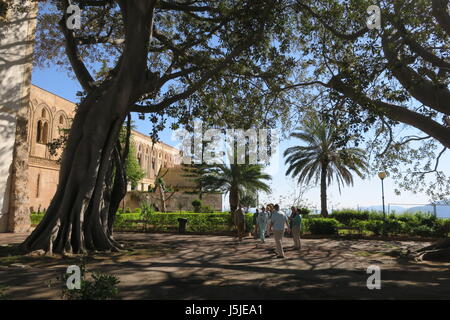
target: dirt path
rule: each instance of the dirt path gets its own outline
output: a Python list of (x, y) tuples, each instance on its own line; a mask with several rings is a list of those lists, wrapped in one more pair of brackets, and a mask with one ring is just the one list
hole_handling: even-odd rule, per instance
[[(397, 258), (392, 252), (423, 247), (426, 243), (392, 241), (312, 239), (304, 240), (302, 252), (293, 251), (291, 238), (284, 239), (287, 259), (274, 259), (272, 238), (262, 245), (247, 237), (241, 244), (231, 237), (186, 235), (123, 233), (116, 237), (138, 248), (134, 254), (117, 257), (101, 257), (87, 264), (89, 269), (113, 273), (120, 278), (120, 294), (123, 299), (382, 299), (450, 299), (450, 264), (436, 263), (415, 263)], [(60, 290), (54, 286), (49, 288), (48, 284), (72, 262), (43, 257), (18, 262), (0, 257), (0, 286), (8, 286), (7, 292), (12, 299), (58, 299)], [(381, 290), (369, 290), (366, 286), (367, 274), (366, 269), (370, 264), (381, 267)], [(0, 234), (0, 246), (21, 241), (26, 235)]]

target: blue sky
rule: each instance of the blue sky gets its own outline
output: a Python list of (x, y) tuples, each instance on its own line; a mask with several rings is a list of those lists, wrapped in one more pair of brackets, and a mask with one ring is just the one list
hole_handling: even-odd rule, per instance
[[(365, 180), (355, 177), (355, 183), (353, 187), (345, 187), (340, 194), (337, 185), (333, 185), (328, 189), (329, 203), (329, 208), (354, 208), (366, 206), (373, 206), (381, 204), (381, 183), (378, 177), (373, 176), (369, 179)], [(32, 80), (33, 84), (71, 101), (77, 102), (76, 92), (81, 89), (78, 82), (70, 77), (68, 73), (64, 71), (60, 71), (55, 68), (45, 68), (47, 69), (34, 68)], [(270, 167), (269, 171), (272, 175), (273, 179), (271, 186), (273, 191), (272, 195), (268, 196), (261, 194), (260, 199), (264, 202), (280, 202), (280, 196), (287, 196), (291, 194), (295, 191), (295, 182), (285, 176), (286, 167), (281, 156), (285, 149), (293, 145), (294, 141), (286, 140), (280, 143), (278, 155), (274, 165)], [(392, 203), (409, 204), (425, 204), (429, 202), (428, 197), (424, 194), (414, 194), (410, 192), (403, 191), (400, 196), (395, 195), (394, 191), (395, 187), (394, 182), (388, 178), (384, 180), (385, 188), (385, 200), (386, 204)], [(304, 197), (310, 206), (320, 208), (320, 197), (319, 188), (315, 187), (305, 193)], [(151, 130), (151, 124), (149, 120), (139, 120), (135, 114), (133, 117), (137, 130), (145, 134), (149, 134)], [(174, 146), (178, 143), (172, 139), (172, 133), (169, 128), (160, 133), (161, 141)], [(441, 159), (441, 168), (446, 172), (450, 172), (450, 156), (448, 153)], [(287, 206), (288, 201), (284, 201)]]

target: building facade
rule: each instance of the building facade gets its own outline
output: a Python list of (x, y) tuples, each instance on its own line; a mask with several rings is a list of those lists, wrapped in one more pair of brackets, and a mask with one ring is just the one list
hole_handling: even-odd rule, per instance
[[(32, 85), (31, 80), (36, 22), (38, 7), (36, 1), (26, 0), (2, 0), (0, 4), (7, 3), (6, 10), (0, 10), (0, 209), (0, 232), (27, 232), (30, 228), (30, 212), (47, 209), (57, 187), (59, 178), (59, 154), (51, 155), (46, 144), (61, 136), (63, 129), (69, 128), (75, 109), (75, 104), (52, 93)], [(163, 143), (153, 143), (149, 137), (133, 130), (132, 137), (136, 145), (137, 157), (145, 176), (136, 188), (139, 191), (147, 191), (154, 185), (157, 174), (164, 167), (171, 168), (179, 163), (178, 150)], [(26, 6), (25, 10), (17, 11), (10, 9), (14, 3)]]
[[(145, 174), (144, 178), (139, 183), (136, 190), (141, 191), (148, 191), (155, 186), (155, 180), (162, 167), (163, 168), (171, 168), (180, 164), (181, 160), (180, 151), (177, 149), (164, 143), (157, 143), (153, 144), (151, 138), (143, 134), (133, 130), (132, 133), (132, 140), (135, 146), (137, 160), (141, 168)], [(129, 185), (127, 190), (131, 191), (131, 185)]]
[[(69, 129), (75, 110), (75, 104), (54, 94), (36, 86), (31, 85), (30, 101), (28, 111), (28, 148), (29, 152), (28, 173), (28, 190), (29, 212), (43, 211), (48, 207), (58, 185), (59, 173), (59, 165), (58, 161), (60, 154), (51, 155), (47, 144), (57, 139), (64, 133), (64, 129)], [(154, 187), (156, 178), (161, 168), (171, 168), (181, 163), (178, 149), (161, 142), (153, 143), (150, 137), (134, 130), (131, 134), (131, 139), (135, 147), (137, 160), (145, 175), (143, 179), (139, 182), (136, 191), (147, 191)], [(130, 184), (128, 190), (132, 189)]]

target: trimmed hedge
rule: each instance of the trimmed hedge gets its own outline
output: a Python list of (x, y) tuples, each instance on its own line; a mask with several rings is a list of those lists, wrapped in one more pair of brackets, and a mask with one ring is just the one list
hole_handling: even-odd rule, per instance
[(310, 219), (306, 218), (302, 218), (302, 233), (308, 232), (314, 235), (332, 235), (337, 233), (337, 228), (340, 224), (336, 219), (330, 218), (314, 218)]
[(370, 212), (368, 211), (345, 210), (344, 210), (340, 211), (333, 211), (333, 212), (330, 216), (330, 218), (333, 218), (337, 220), (337, 221), (346, 225), (348, 225), (351, 220), (368, 220)]
[[(430, 214), (418, 213), (412, 214), (388, 215), (385, 221), (382, 213), (370, 212), (361, 212), (349, 210), (333, 212), (330, 219), (315, 215), (304, 216), (302, 220), (302, 233), (309, 233), (315, 235), (332, 235), (337, 233), (336, 228), (340, 226), (358, 227), (375, 235), (401, 235), (431, 237), (446, 237), (450, 232), (450, 219), (437, 218)], [(133, 231), (145, 229), (159, 231), (165, 231), (178, 226), (178, 218), (187, 218), (186, 232), (228, 232), (233, 230), (233, 224), (230, 213), (197, 213), (182, 211), (180, 212), (168, 213), (152, 212), (147, 214), (141, 213), (117, 213), (114, 225), (116, 231)], [(253, 230), (253, 214), (249, 213), (245, 215), (247, 232)], [(42, 219), (45, 213), (31, 214), (31, 225), (37, 225)], [(143, 220), (146, 222), (133, 222), (133, 220)]]
[[(187, 212), (164, 213), (156, 212), (146, 215), (142, 215), (137, 213), (119, 214), (116, 216), (116, 220), (114, 224), (116, 230), (129, 230), (138, 227), (142, 228), (145, 226), (140, 223), (133, 223), (132, 220), (145, 220), (148, 230), (161, 231), (166, 231), (171, 227), (178, 227), (178, 218), (184, 218), (188, 220), (186, 227), (186, 232), (220, 232), (233, 230), (233, 224), (230, 213), (197, 213)], [(246, 225), (247, 231), (252, 230), (252, 214), (246, 214)]]

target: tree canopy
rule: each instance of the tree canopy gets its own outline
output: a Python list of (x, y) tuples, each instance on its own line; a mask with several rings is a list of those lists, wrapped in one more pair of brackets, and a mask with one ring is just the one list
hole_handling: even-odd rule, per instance
[[(342, 135), (343, 143), (350, 137), (359, 137), (357, 143), (369, 138), (368, 151), (371, 156), (374, 170), (389, 170), (404, 189), (427, 191), (432, 198), (442, 198), (448, 196), (450, 189), (450, 178), (439, 169), (439, 161), (450, 145), (449, 37), (450, 33), (450, 17), (448, 13), (448, 0), (419, 1), (415, 0), (386, 0), (377, 2), (362, 0), (337, 1), (333, 0), (293, 0), (291, 9), (297, 18), (295, 30), (299, 60), (295, 73), (298, 79), (291, 82), (286, 88), (296, 93), (308, 90), (321, 113), (328, 116), (329, 121), (345, 124), (347, 133)], [(366, 23), (368, 15), (367, 8), (376, 3), (381, 11), (381, 29), (369, 29)]]

